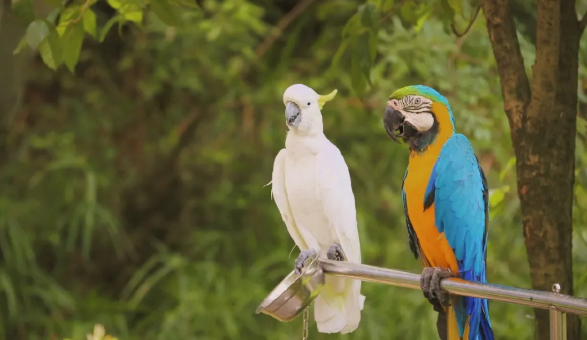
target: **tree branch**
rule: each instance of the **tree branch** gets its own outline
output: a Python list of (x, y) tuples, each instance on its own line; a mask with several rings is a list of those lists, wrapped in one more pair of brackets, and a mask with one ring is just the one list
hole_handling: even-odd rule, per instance
[(82, 18), (85, 13), (89, 7), (91, 0), (86, 0), (86, 1), (81, 10), (79, 16), (69, 25), (73, 25), (72, 26), (78, 23)]
[(462, 37), (466, 34), (467, 34), (476, 20), (481, 8), (481, 6), (478, 6), (475, 11), (467, 26), (463, 32), (464, 33), (459, 33), (456, 28), (454, 24), (455, 23), (451, 23), (451, 28), (454, 34), (458, 37)]
[(304, 0), (297, 3), (298, 4), (280, 20), (272, 33), (258, 46), (255, 52), (256, 56), (259, 57), (263, 56), (280, 36), (282, 35), (284, 30), (300, 15), (315, 1), (313, 0)]
[(401, 7), (409, 1), (405, 0), (401, 0), (401, 1), (393, 5), (393, 7), (384, 15), (383, 15), (379, 21), (380, 24), (383, 23), (390, 18), (391, 18), (391, 16), (395, 14), (397, 10), (401, 9)]
[(522, 126), (522, 122), (525, 115), (525, 109), (529, 102), (531, 95), (529, 82), (525, 70), (523, 58), (521, 53), (514, 21), (510, 11), (508, 0), (488, 0), (483, 2), (482, 6), (486, 20), (487, 29), (492, 44), (494, 56), (496, 60), (504, 101), (504, 108), (508, 117), (513, 135)]

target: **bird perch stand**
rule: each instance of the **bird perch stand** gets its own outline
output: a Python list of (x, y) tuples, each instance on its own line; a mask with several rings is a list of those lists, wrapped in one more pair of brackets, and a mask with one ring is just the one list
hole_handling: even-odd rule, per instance
[[(324, 275), (332, 275), (365, 281), (420, 290), (420, 275), (401, 271), (367, 265), (312, 257), (308, 259), (302, 273), (298, 276), (292, 271), (265, 299), (257, 309), (257, 314), (262, 312), (284, 322), (291, 321), (305, 310), (312, 302), (320, 292), (324, 284)], [(455, 278), (441, 280), (441, 287), (451, 294), (471, 297), (482, 298), (536, 308), (546, 309), (550, 310), (550, 339), (557, 340), (567, 340), (566, 323), (566, 313), (587, 316), (587, 299), (560, 294), (560, 285), (555, 283), (551, 292), (523, 289), (493, 284), (473, 282)]]
[(316, 255), (313, 255), (306, 260), (302, 273), (299, 276), (293, 271), (281, 281), (273, 291), (268, 295), (257, 309), (256, 314), (262, 312), (275, 318), (280, 321), (285, 322), (291, 321), (307, 308), (318, 295), (324, 286), (325, 276), (321, 264)]

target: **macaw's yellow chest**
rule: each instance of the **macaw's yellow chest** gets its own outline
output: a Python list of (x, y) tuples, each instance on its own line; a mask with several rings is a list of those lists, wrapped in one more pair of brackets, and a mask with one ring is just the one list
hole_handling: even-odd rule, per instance
[(411, 152), (408, 167), (407, 176), (404, 183), (404, 187), (408, 216), (417, 236), (423, 256), (423, 261), (425, 266), (429, 266), (445, 268), (449, 268), (454, 272), (458, 272), (458, 268), (453, 250), (449, 245), (444, 233), (439, 233), (435, 223), (435, 203), (424, 211), (424, 206), (425, 194), (432, 170), (440, 153), (440, 146), (431, 145), (425, 153), (419, 155), (415, 152)]

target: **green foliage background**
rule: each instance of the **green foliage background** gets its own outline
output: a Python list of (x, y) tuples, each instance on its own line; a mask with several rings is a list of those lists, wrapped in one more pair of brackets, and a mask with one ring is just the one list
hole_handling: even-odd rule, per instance
[[(456, 115), (457, 130), (470, 138), (489, 180), (491, 199), (491, 227), (488, 250), (489, 282), (526, 288), (530, 286), (516, 192), (514, 159), (496, 69), (482, 14), (465, 37), (456, 37), (450, 30), (442, 2), (372, 1), (359, 9), (364, 1), (330, 0), (312, 2), (281, 32), (274, 28), (298, 1), (238, 0), (205, 0), (201, 6), (152, 0), (148, 11), (144, 2), (110, 0), (70, 4), (56, 21), (33, 21), (19, 47), (37, 47), (42, 55), (30, 63), (22, 102), (9, 137), (8, 156), (2, 160), (0, 203), (0, 334), (6, 339), (84, 339), (96, 323), (104, 324), (108, 332), (120, 339), (289, 339), (301, 336), (301, 318), (286, 324), (253, 312), (262, 299), (291, 269), (297, 253), (267, 188), (275, 155), (284, 145), (286, 131), (281, 96), (289, 84), (304, 83), (325, 94), (337, 87), (339, 95), (323, 109), (326, 136), (340, 148), (350, 169), (356, 200), (364, 263), (420, 273), (420, 264), (409, 251), (399, 190), (407, 163), (407, 147), (393, 143), (384, 133), (381, 121), (386, 97), (395, 89), (411, 84), (432, 85), (449, 99)], [(312, 321), (310, 339), (434, 339), (436, 315), (419, 291), (364, 283), (366, 302), (359, 330), (347, 336), (318, 334)], [(573, 239), (576, 295), (587, 297), (587, 40), (583, 39), (581, 49), (580, 94), (581, 108), (577, 140), (575, 223)], [(509, 304), (491, 303), (492, 322), (498, 339), (530, 339), (533, 331), (533, 310)], [(530, 36), (519, 33), (528, 70), (535, 51)], [(457, 27), (465, 27), (473, 8), (465, 2), (462, 16), (452, 12)], [(20, 0), (21, 11), (27, 19), (27, 0)], [(447, 1), (454, 11), (457, 2)]]

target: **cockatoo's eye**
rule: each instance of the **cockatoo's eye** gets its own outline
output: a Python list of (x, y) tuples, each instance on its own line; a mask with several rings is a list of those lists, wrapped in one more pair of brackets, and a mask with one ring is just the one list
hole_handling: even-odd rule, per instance
[(309, 102), (308, 101), (307, 106), (310, 106), (311, 103)]

